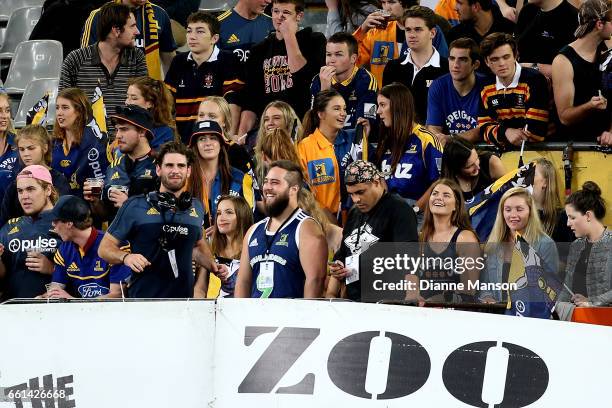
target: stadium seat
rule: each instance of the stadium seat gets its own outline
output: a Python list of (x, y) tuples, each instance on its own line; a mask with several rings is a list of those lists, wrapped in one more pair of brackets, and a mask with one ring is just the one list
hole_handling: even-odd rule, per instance
[(9, 20), (13, 12), (20, 8), (27, 7), (38, 6), (42, 6), (45, 0), (2, 0), (0, 3), (0, 23), (5, 22)]
[(227, 0), (200, 0), (199, 10), (214, 13), (220, 12), (226, 10), (230, 8), (230, 2)]
[(47, 114), (48, 119), (47, 124), (52, 124), (55, 119), (55, 101), (58, 91), (59, 79), (55, 78), (46, 78), (42, 79), (38, 79), (30, 82), (25, 90), (13, 122), (16, 128), (23, 128), (26, 124), (27, 112), (48, 92), (50, 93)]
[(13, 12), (7, 26), (4, 40), (2, 46), (0, 49), (0, 59), (12, 59), (17, 46), (24, 41), (27, 41), (34, 27), (40, 18), (42, 7), (39, 6), (35, 7), (27, 7), (18, 9)]
[(7, 77), (5, 83), (6, 92), (10, 94), (19, 94), (23, 93), (28, 84), (35, 79), (46, 78), (60, 78), (63, 55), (62, 43), (52, 40), (23, 41), (15, 51), (15, 55), (11, 62)]
[(0, 28), (0, 47), (1, 49), (4, 40), (6, 29), (6, 27), (2, 28)]

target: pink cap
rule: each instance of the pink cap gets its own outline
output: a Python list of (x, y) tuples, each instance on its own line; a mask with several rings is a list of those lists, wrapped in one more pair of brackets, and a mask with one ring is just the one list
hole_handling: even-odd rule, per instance
[(41, 165), (32, 165), (26, 167), (17, 175), (17, 179), (26, 178), (32, 178), (46, 182), (52, 185), (52, 178), (50, 173), (48, 169)]

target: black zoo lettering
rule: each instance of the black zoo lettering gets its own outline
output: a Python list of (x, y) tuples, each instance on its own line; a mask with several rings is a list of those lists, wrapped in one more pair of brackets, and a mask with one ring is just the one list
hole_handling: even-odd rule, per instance
[[(502, 347), (508, 349), (509, 355), (503, 399), (500, 404), (495, 404), (495, 408), (520, 408), (531, 404), (539, 399), (546, 391), (549, 379), (549, 373), (545, 362), (534, 352), (526, 348), (510, 343), (502, 343)], [(486, 408), (490, 405), (482, 400), (482, 390), (488, 349), (496, 346), (496, 342), (475, 342), (457, 348), (446, 359), (443, 368), (443, 382), (449, 393), (459, 400), (471, 406)]]
[[(320, 334), (320, 329), (307, 328), (284, 327), (256, 362), (237, 389), (239, 393), (270, 393), (297, 360)], [(280, 394), (314, 394), (315, 375), (309, 372), (299, 383), (288, 387), (281, 387), (276, 391)], [(257, 327), (246, 326), (244, 341), (246, 346), (250, 346), (256, 338), (263, 334), (274, 332), (278, 327)]]
[[(384, 333), (392, 342), (386, 391), (376, 397), (379, 400), (400, 398), (414, 393), (426, 383), (430, 372), (431, 365), (429, 355), (422, 345), (410, 338), (393, 332)], [(372, 395), (365, 390), (365, 385), (370, 344), (372, 339), (380, 335), (379, 331), (371, 331), (354, 334), (343, 339), (334, 346), (329, 355), (327, 366), (329, 377), (338, 388), (347, 393), (357, 397), (371, 399)]]

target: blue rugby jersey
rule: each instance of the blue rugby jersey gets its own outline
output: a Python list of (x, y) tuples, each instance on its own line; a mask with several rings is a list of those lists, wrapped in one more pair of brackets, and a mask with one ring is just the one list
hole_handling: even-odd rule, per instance
[[(304, 292), (305, 274), (299, 258), (299, 233), (302, 222), (310, 217), (302, 210), (298, 208), (276, 234), (267, 231), (269, 217), (257, 223), (249, 236), (244, 237), (248, 243), (249, 260), (252, 270), (252, 283), (251, 298), (267, 297), (274, 298), (304, 298)], [(273, 278), (274, 284), (270, 293), (265, 293), (257, 288), (257, 281), (261, 266), (267, 260), (273, 262), (274, 266)], [(269, 256), (265, 255), (269, 247)]]
[(90, 126), (85, 126), (80, 144), (71, 146), (68, 152), (65, 150), (63, 141), (57, 139), (53, 141), (52, 156), (52, 160), (51, 167), (64, 175), (70, 184), (70, 195), (83, 196), (82, 188), (84, 183), (87, 178), (104, 178), (108, 165), (106, 150), (107, 138), (99, 139)]
[[(355, 67), (350, 77), (342, 82), (338, 82), (332, 78), (332, 88), (339, 92), (344, 98), (346, 105), (347, 116), (344, 128), (349, 129), (355, 128), (357, 119), (363, 117), (370, 120), (371, 123), (377, 123), (377, 117), (376, 113), (377, 107), (377, 97), (378, 85), (376, 79), (369, 71), (362, 67)], [(312, 99), (320, 92), (321, 88), (320, 78), (318, 74), (313, 78), (310, 88)]]
[[(442, 156), (442, 147), (436, 137), (422, 126), (416, 125), (406, 144), (405, 149), (396, 167), (394, 172), (386, 177), (389, 192), (394, 192), (405, 198), (417, 200), (422, 196), (432, 183), (440, 177), (440, 171)], [(380, 168), (384, 172), (391, 172), (391, 152), (388, 151), (383, 155)]]
[(54, 258), (55, 268), (51, 281), (64, 285), (67, 292), (74, 296), (85, 298), (93, 298), (108, 294), (110, 290), (110, 283), (116, 283), (127, 282), (131, 274), (131, 269), (124, 265), (116, 265), (112, 266), (98, 255), (98, 249), (104, 233), (92, 227), (91, 235), (83, 249), (73, 242), (63, 242), (55, 253)]
[(52, 232), (52, 216), (50, 211), (44, 211), (36, 218), (25, 216), (9, 220), (0, 231), (0, 242), (5, 248), (2, 258), (6, 271), (4, 299), (19, 298), (33, 298), (46, 292), (45, 284), (51, 283), (51, 276), (28, 270), (25, 265), (26, 258), (29, 251), (35, 251), (43, 253), (47, 258), (52, 259), (55, 252), (62, 242), (56, 234)]
[(103, 191), (103, 200), (108, 204), (112, 204), (108, 198), (108, 191), (112, 185), (119, 185), (129, 187), (129, 197), (141, 194), (145, 194), (156, 189), (158, 180), (154, 158), (151, 150), (149, 154), (133, 161), (126, 155), (119, 155), (107, 169), (105, 183)]
[(14, 169), (17, 165), (18, 161), (18, 154), (17, 147), (14, 141), (14, 134), (10, 133), (7, 133), (6, 138), (6, 149), (4, 153), (0, 154), (0, 203), (7, 188), (14, 176)]
[(218, 44), (221, 49), (232, 51), (238, 57), (242, 63), (245, 63), (248, 59), (252, 46), (264, 40), (270, 32), (274, 30), (271, 17), (265, 14), (262, 14), (252, 20), (247, 19), (241, 16), (233, 8), (217, 16), (221, 24), (220, 39)]
[[(194, 274), (192, 270), (192, 255), (194, 246), (203, 236), (203, 224), (204, 210), (200, 201), (193, 198), (191, 208), (185, 211), (161, 211), (148, 202), (144, 195), (137, 195), (129, 198), (119, 210), (107, 233), (111, 235), (120, 241), (126, 241), (130, 243), (132, 253), (143, 255), (151, 264), (142, 273), (133, 273), (128, 290), (129, 297), (138, 298), (182, 298), (193, 297), (193, 289), (195, 281)], [(174, 249), (178, 268), (178, 278), (174, 275), (170, 262), (168, 253), (160, 246), (160, 238), (166, 238), (168, 249)]]

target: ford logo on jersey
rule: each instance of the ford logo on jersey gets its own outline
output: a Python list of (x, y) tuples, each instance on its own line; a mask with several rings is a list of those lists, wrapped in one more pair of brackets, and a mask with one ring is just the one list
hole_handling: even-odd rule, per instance
[(82, 298), (95, 298), (109, 293), (109, 289), (96, 283), (88, 283), (78, 287), (78, 291)]
[(17, 238), (13, 239), (9, 242), (8, 247), (9, 251), (14, 253), (22, 251), (53, 252), (55, 251), (58, 245), (58, 240), (54, 238), (47, 238), (39, 237), (35, 240), (21, 240)]

